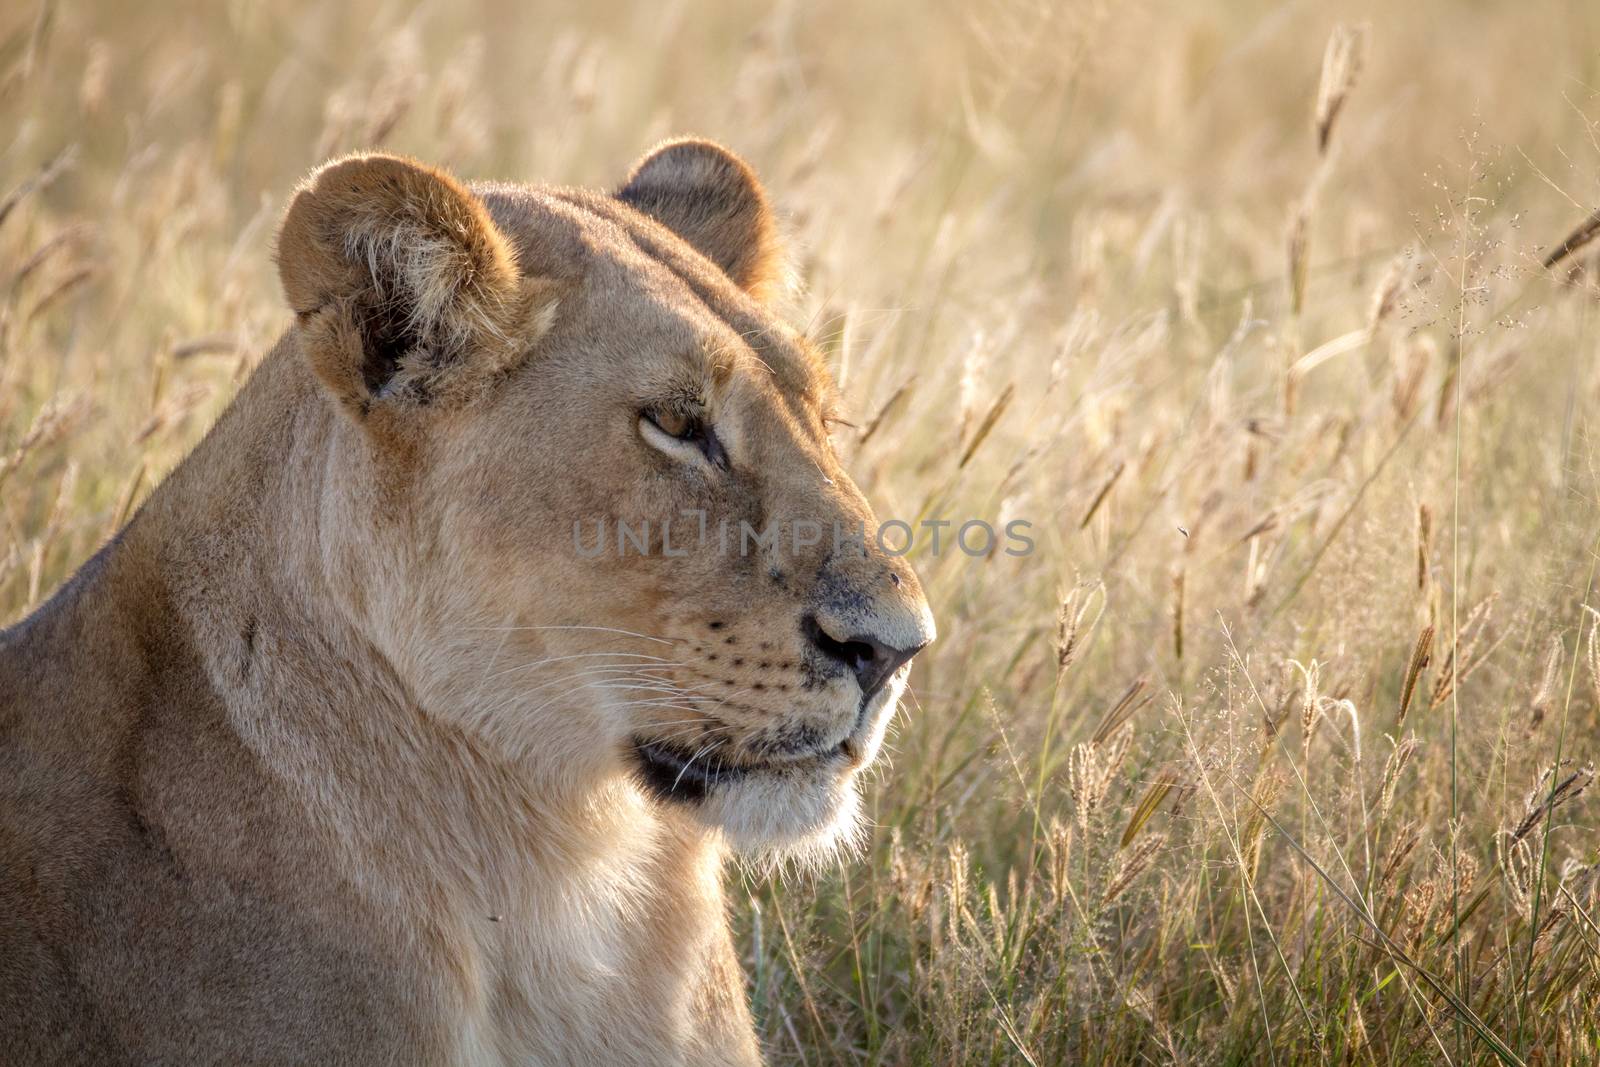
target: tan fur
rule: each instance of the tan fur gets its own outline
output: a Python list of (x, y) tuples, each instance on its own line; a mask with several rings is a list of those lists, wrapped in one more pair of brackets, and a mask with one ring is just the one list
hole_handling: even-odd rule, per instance
[[(784, 541), (742, 557), (674, 535), (688, 556), (576, 553), (573, 519), (660, 523), (690, 509), (752, 523), (874, 522), (825, 438), (831, 384), (807, 345), (761, 304), (777, 254), (766, 197), (742, 161), (705, 143), (635, 169), (655, 189), (644, 212), (603, 194), (508, 185), (464, 186), (438, 171), (392, 157), (351, 157), (319, 170), (295, 197), (280, 235), (279, 266), (295, 322), (202, 443), (118, 535), (38, 612), (0, 636), (0, 1062), (13, 1063), (753, 1064), (760, 1058), (727, 925), (720, 872), (731, 846), (753, 856), (814, 855), (854, 835), (854, 774), (873, 758), (906, 673), (867, 703), (850, 673), (820, 658), (802, 620), (912, 650), (933, 636), (916, 578), (900, 560)], [(687, 804), (646, 789), (635, 745), (655, 738), (706, 748), (728, 767), (760, 767)], [(698, 405), (726, 448), (727, 470), (653, 445), (639, 413), (666, 402)], [(674, 213), (672, 203), (733, 204), (732, 211)]]
[(736, 283), (760, 299), (770, 296), (781, 278), (777, 231), (767, 197), (756, 175), (742, 160), (712, 142), (686, 138), (664, 142), (642, 160), (618, 192), (618, 198), (665, 225), (718, 266)]

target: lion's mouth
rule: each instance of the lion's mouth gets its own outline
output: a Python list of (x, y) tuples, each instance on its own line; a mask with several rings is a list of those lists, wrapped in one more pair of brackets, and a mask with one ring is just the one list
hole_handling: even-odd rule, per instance
[(731, 762), (714, 752), (691, 750), (666, 742), (634, 737), (633, 748), (644, 785), (661, 800), (691, 803), (704, 799), (715, 788), (755, 775), (812, 770), (835, 763), (844, 764), (851, 760), (848, 741), (830, 750), (813, 752), (795, 758)]

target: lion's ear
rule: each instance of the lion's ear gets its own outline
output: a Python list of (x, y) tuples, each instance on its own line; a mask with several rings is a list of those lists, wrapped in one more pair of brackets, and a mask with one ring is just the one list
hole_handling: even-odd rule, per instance
[(616, 197), (660, 222), (720, 267), (733, 282), (760, 298), (768, 296), (782, 274), (780, 246), (775, 219), (763, 187), (751, 168), (728, 149), (709, 141), (688, 139), (667, 142), (655, 149), (636, 165)]
[(277, 261), (287, 300), (296, 315), (300, 346), (320, 379), (355, 413), (363, 416), (378, 402), (421, 403), (470, 397), (508, 370), (528, 351), (554, 308), (549, 286), (520, 274), (511, 248), (480, 201), (448, 174), (409, 160), (383, 155), (358, 155), (324, 165), (304, 182), (289, 207), (278, 236)]

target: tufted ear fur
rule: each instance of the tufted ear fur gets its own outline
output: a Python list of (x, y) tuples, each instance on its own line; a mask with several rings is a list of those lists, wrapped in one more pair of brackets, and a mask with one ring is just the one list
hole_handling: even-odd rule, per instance
[(364, 418), (377, 403), (414, 404), (467, 400), (515, 366), (547, 327), (555, 307), (552, 286), (520, 275), (512, 250), (478, 199), (448, 174), (410, 160), (384, 155), (356, 155), (324, 165), (304, 182), (291, 203), (278, 235), (277, 263), (287, 300), (295, 313), (301, 347), (319, 378), (356, 416)]
[(776, 223), (764, 189), (752, 169), (731, 151), (708, 140), (686, 139), (663, 143), (638, 163), (616, 196), (664, 225), (721, 268), (732, 281), (762, 300), (770, 295), (781, 277), (781, 254)]

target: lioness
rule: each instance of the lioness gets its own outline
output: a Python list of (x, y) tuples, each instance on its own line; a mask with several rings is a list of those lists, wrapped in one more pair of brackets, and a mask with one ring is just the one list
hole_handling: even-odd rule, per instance
[(112, 541), (31, 617), (0, 635), (0, 1063), (15, 1064), (754, 1064), (760, 1060), (719, 882), (729, 849), (764, 856), (827, 848), (854, 832), (856, 774), (874, 758), (912, 658), (935, 634), (916, 576), (874, 543), (872, 513), (828, 444), (833, 385), (815, 353), (763, 303), (778, 282), (777, 232), (765, 192), (747, 166), (721, 146), (696, 140), (667, 143), (642, 161), (616, 194), (459, 181), (412, 160), (365, 154), (327, 164), (302, 185), (281, 223), (277, 261), (294, 322), (207, 436)]

